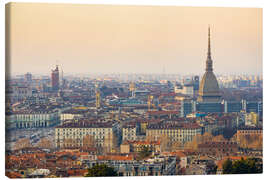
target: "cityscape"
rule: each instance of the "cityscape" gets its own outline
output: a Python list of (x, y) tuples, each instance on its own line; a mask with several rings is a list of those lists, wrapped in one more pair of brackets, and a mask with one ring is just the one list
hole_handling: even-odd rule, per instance
[[(6, 118), (5, 122), (6, 130), (6, 176), (10, 178), (39, 178), (72, 177), (123, 176), (158, 176), (181, 175), (236, 174), (254, 174), (263, 172), (263, 76), (241, 71), (237, 74), (216, 73), (215, 66), (217, 60), (213, 60), (215, 44), (212, 39), (219, 33), (213, 33), (214, 25), (206, 25), (202, 30), (207, 38), (204, 48), (205, 54), (201, 59), (204, 66), (197, 74), (192, 73), (188, 74), (172, 73), (164, 69), (158, 73), (123, 73), (119, 72), (111, 73), (92, 73), (86, 74), (78, 70), (77, 74), (65, 73), (65, 62), (54, 64), (45, 74), (33, 72), (10, 74), (6, 79)], [(193, 67), (184, 67), (189, 70)]]

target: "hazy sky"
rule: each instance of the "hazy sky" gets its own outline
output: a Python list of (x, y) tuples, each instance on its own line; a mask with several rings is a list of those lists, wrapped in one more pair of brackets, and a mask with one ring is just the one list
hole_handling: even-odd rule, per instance
[(11, 73), (24, 73), (28, 72), (49, 74), (56, 63), (62, 66), (65, 73), (162, 73), (164, 68), (166, 73), (187, 73), (200, 74), (204, 73), (207, 50), (207, 33), (208, 23), (211, 27), (211, 40), (214, 71), (216, 74), (225, 73), (242, 73), (257, 74), (262, 72), (262, 9), (254, 8), (223, 8), (151, 6), (127, 6), (105, 5), (82, 5), (60, 4), (44, 4), (12, 3), (10, 15), (10, 40), (10, 48)]

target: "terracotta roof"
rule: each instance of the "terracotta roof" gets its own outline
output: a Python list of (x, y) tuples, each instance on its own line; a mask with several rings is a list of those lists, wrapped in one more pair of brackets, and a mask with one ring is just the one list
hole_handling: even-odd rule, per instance
[(102, 156), (97, 156), (97, 159), (100, 160), (133, 160), (133, 157), (131, 156), (127, 156), (113, 155), (100, 155)]
[(16, 172), (6, 172), (6, 176), (10, 178), (21, 178), (22, 176), (22, 175)]
[(168, 155), (172, 155), (180, 157), (188, 157), (181, 151), (177, 151), (173, 152), (164, 152), (161, 154)]
[(71, 176), (83, 176), (88, 173), (88, 170), (86, 169), (71, 169), (67, 170), (68, 175)]
[(179, 112), (177, 111), (148, 111), (147, 113), (151, 115), (162, 115), (175, 114), (179, 114)]
[(133, 140), (135, 141), (127, 141), (123, 143), (131, 144), (146, 145), (150, 144), (153, 145), (160, 145), (160, 141), (139, 141)]

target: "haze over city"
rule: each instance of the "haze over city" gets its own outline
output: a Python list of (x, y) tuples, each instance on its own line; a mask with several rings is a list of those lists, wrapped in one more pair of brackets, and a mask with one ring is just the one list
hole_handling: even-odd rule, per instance
[(216, 8), (131, 6), (7, 3), (6, 8), (7, 44), (6, 55), (5, 106), (5, 175), (10, 178), (50, 178), (61, 177), (150, 176), (228, 174), (259, 174), (263, 172), (263, 87), (262, 64), (262, 9), (248, 8)]
[(256, 8), (211, 8), (189, 7), (127, 6), (81, 5), (12, 3), (10, 18), (10, 51), (11, 73), (20, 74), (28, 72), (34, 73), (49, 74), (51, 69), (57, 64), (63, 67), (65, 73), (184, 73), (202, 74), (205, 66), (207, 47), (207, 27), (211, 25), (211, 32), (213, 67), (216, 74), (233, 73), (262, 74), (262, 9)]

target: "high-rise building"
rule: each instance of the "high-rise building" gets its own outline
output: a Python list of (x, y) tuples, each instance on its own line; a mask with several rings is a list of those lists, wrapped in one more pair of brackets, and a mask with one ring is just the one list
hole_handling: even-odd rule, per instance
[(201, 81), (199, 89), (199, 93), (198, 102), (219, 102), (221, 98), (219, 88), (218, 82), (213, 72), (213, 66), (212, 68), (213, 62), (211, 56), (210, 34), (210, 26), (208, 29), (208, 50), (206, 64), (206, 71)]
[(27, 72), (24, 76), (25, 81), (29, 83), (32, 82), (32, 74), (28, 72), (28, 74)]
[(52, 71), (51, 76), (51, 80), (52, 90), (54, 91), (58, 91), (59, 89), (59, 72), (58, 65), (55, 66), (57, 67), (53, 70)]

